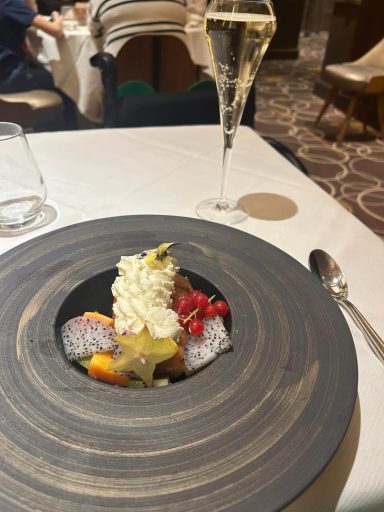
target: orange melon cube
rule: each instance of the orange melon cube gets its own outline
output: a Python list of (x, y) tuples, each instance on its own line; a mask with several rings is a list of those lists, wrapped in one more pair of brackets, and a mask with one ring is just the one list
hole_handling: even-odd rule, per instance
[(112, 370), (108, 370), (108, 366), (112, 360), (112, 357), (114, 352), (113, 350), (108, 352), (96, 353), (93, 355), (88, 368), (88, 375), (93, 378), (110, 384), (121, 386), (127, 386), (129, 380), (129, 376), (123, 376)]
[(82, 315), (85, 317), (92, 318), (98, 320), (104, 324), (113, 327), (114, 323), (114, 320), (111, 318), (107, 316), (102, 314), (95, 311), (96, 312), (86, 312)]

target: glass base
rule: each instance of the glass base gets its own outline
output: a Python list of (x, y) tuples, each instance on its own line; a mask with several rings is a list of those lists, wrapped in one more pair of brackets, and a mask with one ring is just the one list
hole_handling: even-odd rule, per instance
[(8, 225), (0, 224), (0, 238), (18, 236), (27, 233), (36, 229), (41, 228), (53, 222), (57, 217), (57, 213), (56, 209), (52, 205), (44, 204), (41, 210), (35, 217), (28, 221), (17, 224)]
[(233, 200), (225, 198), (214, 198), (201, 201), (196, 208), (196, 212), (199, 217), (205, 220), (216, 222), (228, 225), (232, 225), (244, 221), (248, 216), (247, 211), (240, 204)]

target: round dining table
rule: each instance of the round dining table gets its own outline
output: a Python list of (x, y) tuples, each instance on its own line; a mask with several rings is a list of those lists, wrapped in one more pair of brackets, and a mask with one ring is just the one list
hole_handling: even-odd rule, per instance
[[(106, 129), (28, 134), (28, 140), (46, 182), (48, 193), (47, 206), (57, 213), (47, 225), (21, 233), (0, 233), (0, 251), (5, 259), (7, 251), (61, 228), (92, 220), (119, 216), (158, 215), (196, 219), (195, 207), (203, 199), (217, 195), (220, 188), (221, 174), (220, 165), (222, 144), (219, 126), (195, 126), (124, 129)], [(259, 137), (252, 129), (240, 125), (235, 143), (227, 193), (248, 206), (250, 215), (247, 220), (229, 229), (256, 237), (285, 252), (304, 268), (308, 268), (308, 255), (313, 248), (321, 248), (333, 256), (347, 274), (351, 301), (355, 303), (380, 335), (384, 337), (384, 245), (382, 240)], [(358, 389), (353, 415), (345, 435), (335, 454), (314, 481), (285, 508), (285, 512), (378, 512), (384, 510), (384, 390), (384, 367), (373, 354), (361, 332), (349, 318), (344, 317), (352, 336), (358, 364)], [(0, 507), (3, 511), (32, 509), (22, 496), (8, 502), (6, 487), (12, 475), (17, 479), (17, 468), (9, 468), (7, 459), (0, 461)], [(32, 482), (24, 487), (25, 496), (30, 495)], [(68, 510), (59, 499), (56, 510)], [(172, 510), (165, 507), (157, 510)]]

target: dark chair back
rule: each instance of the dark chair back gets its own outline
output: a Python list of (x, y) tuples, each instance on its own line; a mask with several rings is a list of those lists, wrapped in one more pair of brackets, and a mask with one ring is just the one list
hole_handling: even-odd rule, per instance
[[(123, 47), (116, 58), (105, 52), (100, 52), (91, 58), (91, 64), (101, 70), (104, 93), (104, 126), (109, 127), (119, 126), (124, 127), (205, 124), (219, 124), (220, 120), (217, 94), (215, 86), (208, 88), (199, 88), (187, 91), (197, 80), (197, 68), (192, 62), (187, 48), (182, 41), (174, 36), (137, 36), (128, 41)], [(150, 84), (157, 92), (156, 94), (130, 95), (118, 98), (118, 87), (124, 83), (137, 80)], [(253, 127), (255, 108), (254, 88), (252, 88), (243, 115), (242, 124)]]
[[(196, 90), (172, 93), (160, 93), (152, 95), (138, 96), (127, 96), (121, 100), (116, 122), (116, 126), (123, 127), (164, 126), (208, 124), (220, 124), (218, 97), (215, 88), (208, 89)], [(241, 124), (249, 126), (253, 129), (255, 110), (255, 97), (254, 88), (252, 88), (247, 101), (242, 118)]]
[(291, 163), (299, 170), (305, 175), (309, 176), (308, 170), (299, 158), (286, 146), (282, 143), (271, 137), (263, 136), (262, 138)]

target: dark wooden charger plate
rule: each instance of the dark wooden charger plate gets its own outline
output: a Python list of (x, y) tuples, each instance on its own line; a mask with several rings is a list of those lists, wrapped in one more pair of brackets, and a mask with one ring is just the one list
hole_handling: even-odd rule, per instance
[[(1, 406), (0, 441), (0, 510), (79, 511), (248, 511), (269, 511), (282, 509), (308, 486), (331, 459), (343, 437), (353, 412), (357, 387), (357, 366), (353, 341), (342, 314), (318, 282), (302, 265), (268, 243), (235, 229), (198, 220), (160, 216), (133, 216), (98, 220), (61, 229), (24, 243), (0, 257), (0, 368)], [(230, 306), (234, 351), (222, 356), (195, 376), (165, 388), (137, 390), (113, 387), (90, 379), (67, 362), (55, 332), (58, 316), (69, 293), (113, 269), (121, 255), (139, 252), (166, 240), (182, 242), (174, 251), (182, 267), (201, 276), (222, 292)], [(109, 292), (97, 286), (90, 289), (90, 304), (97, 303)]]

